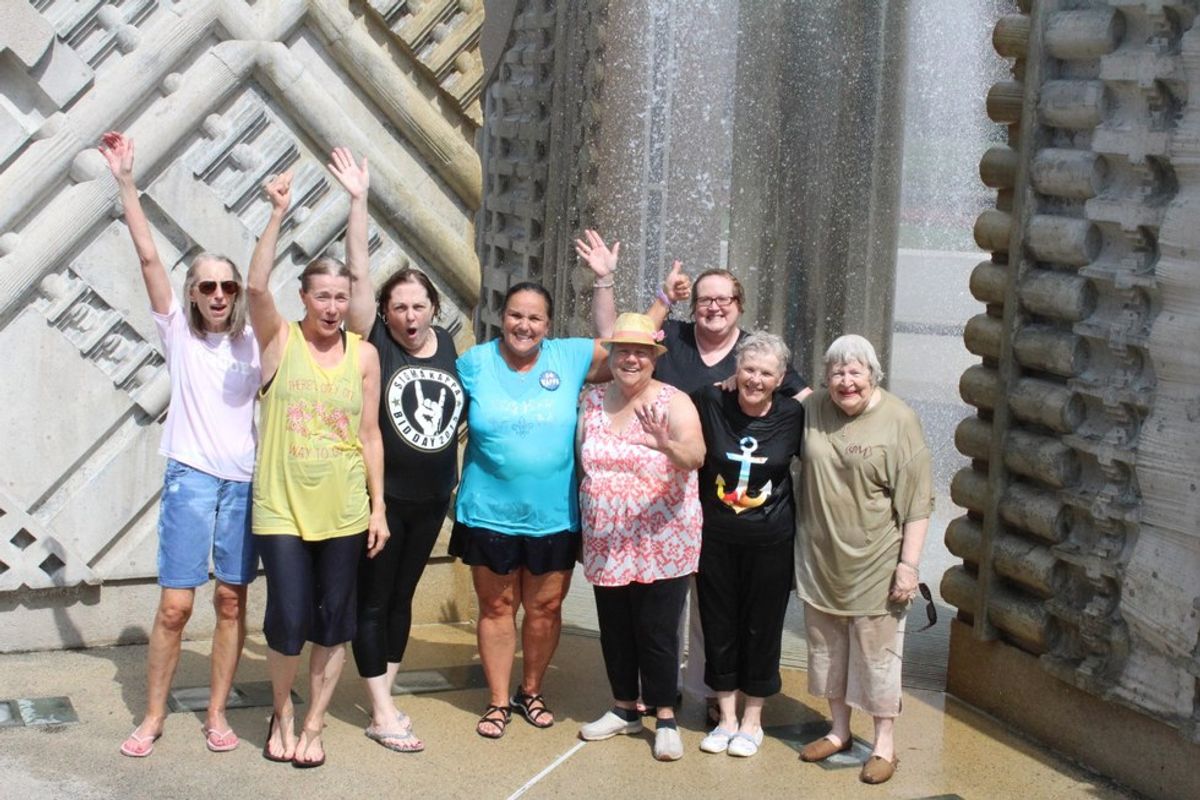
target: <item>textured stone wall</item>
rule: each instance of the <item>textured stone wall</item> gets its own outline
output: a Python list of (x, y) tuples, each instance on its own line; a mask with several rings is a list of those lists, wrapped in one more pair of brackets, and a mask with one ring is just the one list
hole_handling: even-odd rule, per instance
[(472, 340), (466, 319), (478, 299), (479, 267), (474, 247), (474, 214), (480, 203), (481, 175), (474, 139), (480, 115), (482, 0), (406, 2), (322, 0), (71, 1), (0, 0), (0, 345), (6, 356), (0, 400), (0, 599), (23, 593), (35, 607), (71, 600), (35, 599), (33, 590), (153, 576), (158, 495), (163, 465), (157, 449), (169, 392), (164, 363), (113, 182), (94, 146), (102, 131), (127, 130), (137, 141), (137, 178), (159, 247), (177, 290), (190, 259), (201, 250), (225, 253), (244, 269), (269, 210), (258, 188), (269, 174), (295, 169), (294, 204), (283, 227), (274, 284), (284, 314), (299, 316), (296, 276), (308, 260), (324, 252), (340, 253), (348, 201), (324, 167), (330, 148), (342, 144), (369, 158), (372, 175), (370, 249), (375, 278), (408, 263), (427, 270), (445, 295), (443, 323), (458, 333), (461, 346)]
[(746, 326), (767, 325), (787, 336), (806, 375), (831, 339), (850, 330), (870, 336), (885, 357), (889, 349), (896, 240), (906, 0), (861, 4), (803, 0), (647, 0), (643, 2), (504, 0), (489, 3), (489, 13), (512, 23), (485, 67), (485, 121), (480, 142), (486, 181), (479, 233), (484, 282), (478, 332), (482, 338), (494, 333), (503, 291), (518, 280), (539, 280), (557, 299), (556, 333), (587, 334), (591, 272), (578, 265), (570, 242), (587, 226), (623, 243), (616, 299), (621, 310), (645, 308), (673, 259), (681, 259), (690, 275), (713, 266), (729, 267), (747, 287)]
[(559, 266), (576, 261), (571, 244), (579, 229), (580, 205), (587, 205), (592, 179), (585, 129), (598, 125), (593, 97), (601, 81), (591, 55), (601, 33), (590, 2), (558, 4), (550, 0), (522, 0), (495, 5), (505, 6), (504, 20), (512, 26), (496, 33), (498, 41), (485, 94), (485, 124), (481, 133), (480, 152), (485, 167), (483, 208), (480, 213), (478, 243), (482, 272), (481, 298), (477, 314), (477, 330), (481, 339), (490, 338), (498, 329), (502, 298), (510, 284), (525, 280), (541, 282), (556, 300), (556, 332), (584, 332), (579, 292), (591, 283), (578, 268), (573, 275)]
[(1038, 656), (1043, 669), (1082, 690), (1134, 708), (1198, 741), (1200, 662), (1200, 366), (1200, 185), (1196, 167), (1200, 135), (1200, 30), (1193, 2), (1066, 2), (1043, 0), (999, 21), (993, 38), (997, 52), (1013, 60), (1012, 80), (994, 85), (986, 99), (990, 117), (1009, 128), (1009, 146), (989, 149), (979, 166), (983, 181), (997, 190), (996, 206), (978, 217), (975, 240), (994, 255), (972, 274), (971, 291), (987, 309), (967, 323), (964, 342), (981, 361), (961, 376), (961, 394), (979, 413), (957, 428), (956, 447), (974, 462), (953, 479), (953, 500), (970, 511), (947, 529), (947, 544), (965, 563), (945, 574), (941, 589), (982, 641), (996, 638)]

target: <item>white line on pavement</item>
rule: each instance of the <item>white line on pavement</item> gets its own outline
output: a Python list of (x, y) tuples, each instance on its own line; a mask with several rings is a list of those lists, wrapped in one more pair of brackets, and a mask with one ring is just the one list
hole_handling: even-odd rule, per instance
[(554, 761), (507, 798), (507, 800), (515, 800), (523, 795), (538, 782), (565, 761), (586, 744), (584, 741), (580, 741), (569, 750), (562, 754)]

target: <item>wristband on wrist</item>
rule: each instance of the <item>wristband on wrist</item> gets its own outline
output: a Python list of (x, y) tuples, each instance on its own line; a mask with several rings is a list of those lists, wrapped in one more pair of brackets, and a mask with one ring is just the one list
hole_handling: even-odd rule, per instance
[(656, 291), (656, 299), (663, 303), (666, 307), (670, 308), (672, 304), (671, 300), (661, 287)]
[[(593, 283), (593, 289), (609, 289), (614, 287), (615, 283), (615, 279), (611, 278), (608, 281), (603, 283), (598, 280)], [(612, 274), (610, 272), (610, 277)]]

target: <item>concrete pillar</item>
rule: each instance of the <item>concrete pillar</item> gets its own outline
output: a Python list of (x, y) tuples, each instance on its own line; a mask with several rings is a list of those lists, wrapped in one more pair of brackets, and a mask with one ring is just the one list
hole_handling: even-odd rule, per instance
[(903, 115), (906, 0), (856, 4), (825, 0), (775, 0), (742, 4), (739, 25), (739, 64), (735, 88), (730, 263), (750, 277), (753, 318), (774, 330), (782, 330), (793, 348), (795, 363), (816, 380), (818, 361), (829, 341), (844, 333), (860, 333), (875, 343), (886, 372), (891, 336)]
[(595, 166), (594, 219), (581, 219), (582, 224), (600, 226), (607, 236), (622, 239), (623, 272), (620, 299), (622, 308), (641, 308), (650, 301), (672, 259), (681, 259), (690, 275), (723, 263), (729, 216), (735, 76), (739, 67), (739, 0), (721, 0), (700, 4), (684, 0), (655, 0), (609, 4), (603, 46), (597, 55), (604, 75), (601, 121), (589, 143)]

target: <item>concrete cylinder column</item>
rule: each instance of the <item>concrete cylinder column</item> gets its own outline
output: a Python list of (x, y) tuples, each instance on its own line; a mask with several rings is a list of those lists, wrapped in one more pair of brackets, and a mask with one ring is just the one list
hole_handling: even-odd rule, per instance
[(761, 323), (786, 333), (798, 367), (817, 381), (820, 356), (831, 340), (844, 333), (859, 333), (873, 341), (887, 370), (892, 321), (904, 93), (902, 82), (908, 5), (905, 0), (852, 4), (828, 0), (742, 3), (739, 22), (739, 66), (735, 88), (730, 263), (750, 276), (752, 307)]

